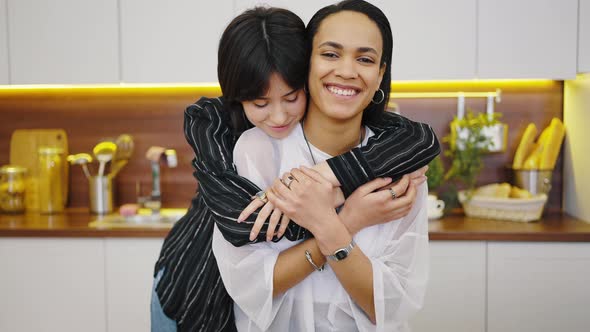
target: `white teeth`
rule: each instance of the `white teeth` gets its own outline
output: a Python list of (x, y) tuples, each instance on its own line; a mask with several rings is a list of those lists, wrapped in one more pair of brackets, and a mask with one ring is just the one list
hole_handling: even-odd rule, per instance
[(357, 92), (353, 89), (343, 89), (331, 86), (328, 86), (327, 89), (332, 93), (344, 96), (351, 96), (357, 94)]

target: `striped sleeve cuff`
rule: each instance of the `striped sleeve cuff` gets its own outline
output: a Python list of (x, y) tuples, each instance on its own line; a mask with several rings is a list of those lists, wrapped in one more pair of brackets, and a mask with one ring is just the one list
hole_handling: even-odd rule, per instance
[(349, 196), (360, 186), (376, 178), (363, 154), (361, 152), (359, 148), (355, 148), (344, 154), (328, 159), (327, 162), (334, 173), (340, 184), (345, 197)]

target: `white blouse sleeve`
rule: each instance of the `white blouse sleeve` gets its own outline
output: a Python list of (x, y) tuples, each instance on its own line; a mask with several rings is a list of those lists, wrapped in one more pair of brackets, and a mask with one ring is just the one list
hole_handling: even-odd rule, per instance
[[(267, 243), (263, 242), (239, 247), (234, 246), (225, 240), (219, 229), (215, 226), (212, 246), (224, 285), (229, 294), (242, 311), (262, 330), (267, 330), (274, 319), (285, 297), (286, 293), (273, 298), (273, 275), (275, 263), (280, 252), (273, 243)], [(262, 188), (267, 188), (278, 175), (278, 164), (274, 162), (274, 148), (268, 137), (257, 129), (253, 129), (242, 134), (234, 149), (234, 162), (240, 175), (247, 178)]]
[(351, 302), (359, 331), (393, 331), (404, 330), (411, 316), (422, 308), (424, 296), (428, 279), (429, 261), (427, 202), (427, 186), (424, 184), (419, 187), (414, 206), (408, 215), (400, 220), (396, 221), (399, 225), (383, 240), (387, 241), (382, 247), (382, 251), (369, 258), (372, 264), (376, 327), (369, 321), (361, 308)]
[(280, 251), (273, 248), (271, 244), (262, 242), (250, 245), (235, 247), (224, 239), (216, 225), (213, 236), (213, 249), (224, 285), (229, 294), (242, 311), (257, 325), (260, 330), (267, 330), (274, 319), (278, 311), (286, 298), (286, 292), (273, 298), (273, 285), (274, 267)]

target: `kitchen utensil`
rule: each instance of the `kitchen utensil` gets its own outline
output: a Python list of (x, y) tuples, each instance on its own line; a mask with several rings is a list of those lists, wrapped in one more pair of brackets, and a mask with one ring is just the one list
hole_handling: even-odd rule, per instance
[(89, 154), (85, 153), (78, 153), (80, 154), (68, 155), (67, 160), (70, 164), (75, 165), (81, 165), (84, 173), (87, 179), (90, 179), (91, 176), (87, 166), (87, 164), (92, 162), (93, 158)]
[[(19, 129), (12, 132), (10, 144), (10, 152), (9, 163), (12, 165), (18, 165), (27, 169), (27, 173), (25, 183), (25, 209), (28, 211), (39, 211), (39, 172), (38, 149), (43, 146), (49, 146), (59, 148), (63, 150), (64, 156), (68, 156), (68, 140), (67, 135), (64, 129)], [(69, 174), (69, 164), (64, 162), (62, 165), (62, 197), (67, 201), (63, 202), (67, 205)]]
[(92, 149), (96, 159), (99, 161), (99, 167), (98, 176), (104, 176), (104, 169), (107, 162), (111, 161), (117, 149), (117, 145), (110, 141), (101, 141)]
[(7, 165), (0, 168), (0, 212), (13, 213), (22, 213), (25, 209), (25, 180), (26, 168), (18, 166)]
[(111, 177), (115, 177), (124, 166), (125, 166), (132, 155), (134, 150), (134, 144), (133, 137), (128, 134), (122, 134), (116, 138), (115, 144), (117, 145), (117, 149), (115, 154), (113, 158), (110, 174)]
[(63, 183), (62, 178), (62, 172), (64, 161), (62, 157), (63, 151), (62, 149), (53, 147), (40, 147), (38, 151), (39, 171), (39, 211), (42, 213), (49, 213), (47, 214), (62, 212), (65, 206), (65, 199), (62, 187)]
[(91, 176), (89, 180), (89, 188), (90, 212), (97, 214), (107, 214), (113, 212), (113, 198), (112, 177), (108, 176)]

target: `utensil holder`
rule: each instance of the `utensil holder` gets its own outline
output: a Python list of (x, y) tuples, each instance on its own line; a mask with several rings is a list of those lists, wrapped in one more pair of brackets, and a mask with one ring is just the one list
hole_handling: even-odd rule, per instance
[(100, 214), (107, 214), (112, 212), (113, 208), (113, 197), (112, 178), (107, 176), (91, 176), (89, 179), (89, 189), (90, 211), (91, 213)]
[(541, 194), (546, 194), (548, 195), (551, 188), (552, 176), (553, 170), (532, 170), (514, 169), (514, 180), (516, 186), (529, 191), (534, 195)]

